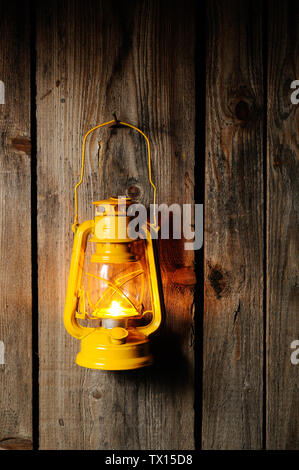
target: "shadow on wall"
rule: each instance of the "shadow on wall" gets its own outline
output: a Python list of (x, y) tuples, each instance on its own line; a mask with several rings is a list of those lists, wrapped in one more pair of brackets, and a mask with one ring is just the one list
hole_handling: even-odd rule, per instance
[[(152, 366), (130, 371), (111, 372), (116, 376), (116, 382), (123, 383), (123, 379), (137, 383), (158, 383), (160, 390), (173, 392), (179, 390), (190, 390), (190, 384), (193, 384), (193, 378), (194, 374), (193, 365), (193, 361), (187, 356), (187, 346), (190, 336), (190, 318), (180, 316), (177, 323), (173, 321), (177, 313), (169, 310), (168, 306), (165, 308), (162, 284), (160, 273), (158, 273), (159, 286), (162, 308), (162, 324), (156, 333), (150, 337), (151, 350), (155, 361)], [(173, 289), (176, 288), (176, 271), (182, 271), (184, 264), (184, 251), (182, 248), (184, 240), (171, 240), (159, 240), (159, 250), (156, 243), (154, 244), (155, 254), (159, 251), (159, 256), (161, 267), (161, 272), (166, 271), (166, 275), (169, 279), (164, 283), (165, 287), (172, 279)], [(190, 279), (190, 285), (184, 285), (186, 277), (181, 285), (176, 290), (177, 302), (173, 305), (169, 307), (173, 309), (180, 303), (180, 296), (184, 297), (185, 289), (193, 288), (194, 278)], [(167, 295), (171, 295), (171, 291)]]
[(159, 388), (166, 392), (168, 391), (173, 392), (179, 390), (190, 389), (190, 385), (193, 381), (193, 367), (183, 351), (182, 340), (182, 336), (172, 331), (168, 328), (162, 327), (155, 337), (151, 337), (151, 348), (155, 361), (152, 366), (134, 370), (122, 371), (105, 371), (109, 374), (113, 374), (117, 383), (122, 385), (124, 380), (140, 384), (145, 384), (150, 382), (159, 384)]

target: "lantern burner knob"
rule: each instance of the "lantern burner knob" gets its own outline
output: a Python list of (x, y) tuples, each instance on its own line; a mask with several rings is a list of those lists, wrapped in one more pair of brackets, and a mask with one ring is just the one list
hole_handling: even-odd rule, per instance
[(126, 342), (128, 335), (128, 331), (125, 329), (121, 327), (115, 327), (111, 329), (110, 334), (110, 340), (112, 344), (123, 344)]

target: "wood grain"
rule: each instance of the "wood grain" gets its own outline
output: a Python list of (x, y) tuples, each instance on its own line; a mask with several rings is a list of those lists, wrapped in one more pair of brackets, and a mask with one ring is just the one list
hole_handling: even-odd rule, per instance
[(30, 63), (28, 2), (18, 2), (13, 0), (9, 2), (0, 1), (0, 79), (5, 85), (5, 104), (0, 104), (0, 228), (0, 341), (3, 341), (5, 350), (5, 364), (0, 365), (0, 447), (6, 447), (7, 442), (14, 442), (15, 449), (26, 448), (30, 448), (32, 443), (32, 410), (32, 374), (31, 363), (32, 359), (31, 334), (31, 232), (30, 206), (31, 182), (30, 174)]
[[(96, 123), (110, 120), (114, 111), (120, 119), (136, 124), (150, 136), (153, 150), (153, 176), (159, 187), (159, 203), (185, 203), (193, 201), (194, 133), (194, 38), (193, 2), (187, 2), (188, 8), (180, 2), (139, 1), (119, 2), (38, 2), (37, 23), (37, 80), (39, 228), (40, 418), (40, 445), (42, 449), (188, 449), (194, 448), (193, 427), (193, 368), (192, 321), (193, 283), (180, 282), (179, 269), (193, 270), (193, 255), (183, 249), (183, 241), (163, 241), (160, 245), (160, 256), (167, 316), (165, 326), (152, 345), (158, 361), (151, 369), (117, 373), (95, 371), (81, 368), (73, 363), (80, 344), (65, 333), (62, 317), (72, 244), (71, 224), (73, 220), (73, 187), (78, 178), (83, 134)], [(80, 220), (92, 216), (91, 202), (96, 198), (127, 192), (148, 203), (152, 197), (146, 178), (147, 169), (144, 143), (132, 131), (111, 129), (93, 137), (89, 141), (86, 180), (80, 192)]]
[(299, 366), (291, 363), (290, 356), (293, 351), (290, 347), (292, 341), (297, 340), (299, 331), (298, 314), (298, 249), (299, 245), (298, 232), (298, 202), (299, 198), (298, 185), (299, 167), (298, 150), (299, 108), (291, 102), (291, 82), (299, 77), (299, 36), (298, 29), (299, 13), (298, 2), (289, 1), (285, 2), (274, 1), (270, 4), (268, 23), (268, 94), (267, 111), (268, 115), (267, 142), (268, 165), (267, 230), (267, 346), (267, 448), (272, 449), (299, 449)]
[(262, 17), (261, 4), (257, 2), (233, 0), (207, 2), (207, 50), (206, 100), (207, 110), (206, 133), (205, 239), (205, 295), (203, 367), (203, 415), (202, 444), (204, 449), (260, 449), (262, 444), (263, 402), (263, 69), (262, 46)]

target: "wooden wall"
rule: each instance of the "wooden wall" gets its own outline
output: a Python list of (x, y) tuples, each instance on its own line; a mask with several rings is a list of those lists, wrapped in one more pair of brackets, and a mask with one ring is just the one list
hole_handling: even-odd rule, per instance
[[(299, 449), (299, 367), (290, 363), (290, 343), (298, 337), (297, 249), (298, 245), (298, 107), (290, 103), (290, 83), (299, 77), (298, 2), (234, 0), (188, 1), (64, 1), (22, 2), (0, 0), (0, 79), (5, 83), (6, 103), (0, 106), (0, 221), (0, 339), (5, 345), (5, 364), (0, 365), (0, 448), (81, 449)], [(204, 203), (205, 219), (204, 246), (197, 254), (184, 250), (183, 240), (160, 240), (159, 250), (166, 316), (166, 322), (152, 345), (157, 359), (153, 368), (126, 372), (102, 372), (81, 368), (73, 363), (80, 344), (65, 332), (62, 317), (72, 245), (73, 187), (80, 172), (80, 150), (85, 132), (95, 124), (111, 119), (113, 114), (140, 127), (150, 136), (153, 152), (153, 176), (158, 185), (158, 203)], [(79, 196), (81, 220), (92, 216), (91, 201), (125, 191), (141, 201), (151, 202), (144, 142), (128, 129), (111, 129), (95, 135), (89, 140), (86, 179)]]
[(11, 438), (16, 438), (17, 445), (25, 448), (30, 447), (32, 439), (32, 315), (31, 262), (31, 178), (30, 141), (31, 133), (30, 110), (30, 23), (29, 6), (26, 2), (17, 8), (17, 2), (0, 2), (0, 75), (5, 87), (5, 104), (0, 106), (0, 227), (0, 339), (4, 344), (4, 364), (0, 364), (0, 446), (9, 444)]

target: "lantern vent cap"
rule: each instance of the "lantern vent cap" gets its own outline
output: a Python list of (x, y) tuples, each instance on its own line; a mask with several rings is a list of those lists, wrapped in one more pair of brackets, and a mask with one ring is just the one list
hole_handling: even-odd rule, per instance
[(127, 209), (130, 205), (136, 203), (130, 197), (122, 196), (118, 197), (110, 197), (109, 199), (97, 201), (94, 201), (93, 204), (95, 206), (96, 216), (119, 215), (127, 215)]

